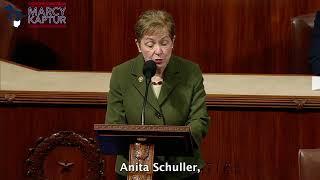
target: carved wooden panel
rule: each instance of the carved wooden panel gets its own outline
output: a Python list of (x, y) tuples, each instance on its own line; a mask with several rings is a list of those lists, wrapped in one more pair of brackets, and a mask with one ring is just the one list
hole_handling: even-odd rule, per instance
[[(76, 148), (81, 151), (82, 155), (87, 161), (87, 174), (86, 179), (98, 180), (102, 178), (103, 174), (103, 161), (101, 157), (100, 151), (93, 139), (87, 139), (73, 132), (69, 131), (63, 131), (53, 134), (49, 137), (45, 138), (40, 138), (37, 142), (37, 147), (29, 149), (29, 155), (26, 161), (26, 173), (27, 177), (34, 179), (45, 179), (50, 177), (45, 177), (44, 173), (45, 171), (44, 167), (44, 163), (46, 159), (53, 150), (59, 147), (69, 147)], [(72, 171), (72, 167), (75, 166), (75, 163), (64, 160), (59, 160), (56, 164), (62, 167), (60, 174), (68, 171)]]

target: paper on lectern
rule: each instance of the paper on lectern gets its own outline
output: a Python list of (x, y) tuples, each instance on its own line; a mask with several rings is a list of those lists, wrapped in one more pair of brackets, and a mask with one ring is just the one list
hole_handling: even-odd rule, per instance
[(319, 90), (320, 90), (320, 76), (312, 76), (312, 90), (316, 91)]

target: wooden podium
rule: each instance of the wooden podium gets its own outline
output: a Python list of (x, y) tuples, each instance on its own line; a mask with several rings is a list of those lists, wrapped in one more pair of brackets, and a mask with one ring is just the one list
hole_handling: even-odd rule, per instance
[(127, 178), (129, 180), (135, 179), (142, 180), (151, 180), (153, 175), (153, 165), (154, 155), (193, 155), (193, 140), (191, 134), (191, 130), (189, 126), (176, 126), (154, 125), (131, 125), (109, 124), (95, 124), (94, 129), (97, 134), (97, 139), (104, 154), (114, 155), (117, 154), (125, 154), (129, 152), (129, 165), (142, 167), (140, 169), (147, 169), (150, 171), (129, 171)]

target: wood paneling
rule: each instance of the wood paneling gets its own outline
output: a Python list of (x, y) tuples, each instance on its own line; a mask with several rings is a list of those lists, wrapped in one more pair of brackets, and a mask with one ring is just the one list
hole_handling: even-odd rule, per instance
[[(299, 148), (316, 148), (320, 146), (320, 123), (319, 119), (320, 113), (315, 110), (295, 110), (264, 108), (266, 109), (248, 108), (223, 109), (219, 107), (209, 107), (209, 113), (212, 119), (207, 137), (203, 140), (202, 149), (203, 155), (207, 165), (201, 175), (201, 179), (226, 180), (271, 180), (280, 180), (285, 179), (298, 180), (298, 167), (297, 154)], [(35, 147), (36, 141), (39, 137), (46, 137), (56, 132), (64, 130), (73, 131), (86, 137), (94, 137), (93, 124), (98, 123), (103, 123), (106, 110), (104, 105), (93, 106), (77, 105), (40, 105), (32, 104), (28, 105), (18, 104), (2, 104), (0, 107), (0, 141), (2, 145), (0, 149), (0, 174), (1, 179), (25, 179), (24, 169), (26, 160), (28, 153), (28, 148)], [(114, 169), (115, 161), (115, 156), (105, 156), (105, 171), (106, 179), (115, 179)]]
[[(49, 106), (44, 105), (32, 106), (6, 105), (0, 107), (0, 140), (1, 144), (0, 153), (0, 158), (2, 159), (2, 163), (0, 163), (0, 175), (1, 179), (25, 179), (25, 161), (27, 158), (29, 148), (33, 148), (36, 146), (36, 142), (39, 137), (47, 137), (54, 133), (61, 131), (73, 131), (88, 138), (90, 137), (94, 137), (93, 124), (98, 123), (104, 123), (104, 118), (106, 110), (105, 106), (95, 107), (96, 108), (88, 107), (84, 108), (83, 106), (67, 106), (63, 105), (57, 106), (53, 105)], [(105, 158), (105, 167), (114, 169), (114, 157), (110, 158)], [(114, 173), (108, 175), (113, 178)], [(109, 172), (111, 170), (105, 170), (105, 172)]]
[[(137, 18), (142, 11), (149, 9), (164, 9), (171, 13), (176, 21), (177, 37), (174, 52), (177, 55), (184, 57), (200, 64), (204, 72), (249, 73), (309, 73), (307, 69), (297, 70), (296, 64), (290, 64), (292, 57), (291, 26), (291, 18), (303, 14), (314, 12), (320, 8), (320, 2), (316, 0), (237, 0), (175, 0), (137, 0), (133, 1), (123, 0), (104, 0), (86, 1), (66, 0), (67, 6), (67, 29), (32, 29), (25, 27), (17, 29), (16, 39), (27, 38), (36, 40), (52, 49), (58, 57), (57, 69), (111, 71), (112, 67), (137, 55), (137, 50), (135, 46), (133, 28)], [(26, 0), (15, 0), (19, 7), (26, 8)], [(306, 67), (306, 63), (304, 59), (302, 63)]]
[(1, 39), (0, 44), (0, 57), (5, 59), (9, 58), (10, 54), (10, 46), (12, 41), (11, 41), (14, 29), (11, 24), (11, 23), (8, 19), (8, 13), (1, 8), (9, 4), (2, 2), (4, 1), (0, 1), (0, 39)]
[(297, 157), (299, 148), (316, 148), (320, 146), (320, 138), (319, 133), (320, 131), (319, 112), (275, 111), (271, 110), (269, 111), (243, 110), (237, 111), (233, 110), (229, 111), (211, 110), (210, 115), (212, 119), (211, 127), (202, 147), (204, 154), (204, 158), (209, 165), (203, 175), (203, 179), (228, 179), (251, 180), (280, 180), (285, 179), (298, 180), (298, 161)]
[[(127, 13), (120, 16), (109, 11), (104, 11), (105, 8), (95, 9), (93, 17), (100, 24), (105, 23), (109, 28), (99, 28), (106, 33), (99, 31), (93, 39), (94, 44), (100, 41), (105, 47), (118, 49), (115, 54), (110, 50), (111, 53), (104, 53), (114, 57), (110, 58), (118, 62), (122, 62), (127, 58), (132, 57), (136, 51), (133, 41), (133, 27), (137, 13), (147, 9), (158, 8), (167, 10), (173, 15), (176, 21), (177, 29), (177, 36), (175, 48), (176, 54), (187, 58), (200, 64), (204, 72), (260, 73), (290, 73), (290, 50), (291, 28), (290, 19), (298, 14), (315, 11), (313, 10), (320, 8), (320, 4), (314, 1), (294, 1), (258, 1), (254, 0), (244, 1), (226, 0), (228, 1), (204, 1), (177, 1), (171, 2), (160, 0), (155, 1), (136, 3), (125, 1), (95, 1), (94, 7), (98, 6), (102, 4), (106, 7), (113, 7)], [(104, 42), (104, 38), (100, 39), (99, 33), (115, 38), (121, 38), (115, 41), (109, 38)], [(107, 17), (118, 23), (113, 24), (109, 21), (96, 19), (95, 17)], [(99, 60), (96, 68), (103, 69), (108, 61), (103, 62)], [(119, 23), (124, 24), (121, 28), (117, 28)], [(110, 68), (116, 63), (111, 62)], [(94, 47), (98, 52), (102, 51)], [(92, 31), (95, 32), (96, 25)], [(109, 33), (111, 29), (116, 29)], [(127, 28), (132, 28), (129, 32)]]
[[(283, 96), (261, 95), (230, 95), (208, 94), (206, 98), (206, 104), (208, 108), (213, 108), (217, 107), (226, 108), (239, 108), (237, 107), (246, 108), (261, 108), (266, 109), (270, 108), (277, 109), (295, 109), (299, 110), (306, 109), (320, 109), (320, 98), (316, 96)], [(59, 92), (37, 91), (0, 91), (0, 103), (9, 104), (46, 104), (57, 105), (61, 104), (78, 105), (94, 105), (107, 105), (107, 94), (100, 92)]]
[[(91, 14), (92, 9), (91, 5), (92, 1), (88, 0), (63, 0), (58, 2), (66, 2), (66, 9), (67, 23), (66, 28), (29, 28), (27, 22), (27, 10), (29, 1), (23, 0), (13, 0), (14, 4), (21, 8), (26, 16), (23, 20), (21, 25), (17, 30), (16, 28), (15, 37), (16, 45), (20, 47), (17, 57), (25, 56), (24, 62), (26, 65), (35, 64), (40, 67), (47, 63), (49, 65), (54, 63), (53, 68), (56, 69), (81, 70), (91, 70), (91, 51), (92, 23), (92, 18)], [(51, 54), (42, 54), (41, 50), (45, 49), (48, 48), (52, 50)], [(21, 63), (22, 59), (16, 59), (14, 60)], [(56, 2), (56, 0), (48, 0), (51, 1)], [(51, 56), (57, 56), (52, 59)], [(55, 60), (57, 62), (50, 62)], [(14, 47), (12, 51), (14, 52)]]

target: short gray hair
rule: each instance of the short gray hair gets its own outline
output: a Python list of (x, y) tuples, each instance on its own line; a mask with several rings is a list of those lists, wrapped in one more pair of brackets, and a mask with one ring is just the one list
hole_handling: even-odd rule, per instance
[(175, 24), (173, 18), (168, 12), (161, 10), (149, 10), (144, 12), (140, 15), (138, 20), (135, 26), (135, 31), (136, 39), (140, 42), (144, 35), (148, 34), (152, 34), (156, 32), (156, 31), (163, 30), (164, 28), (168, 30), (170, 38), (173, 39), (175, 35)]

